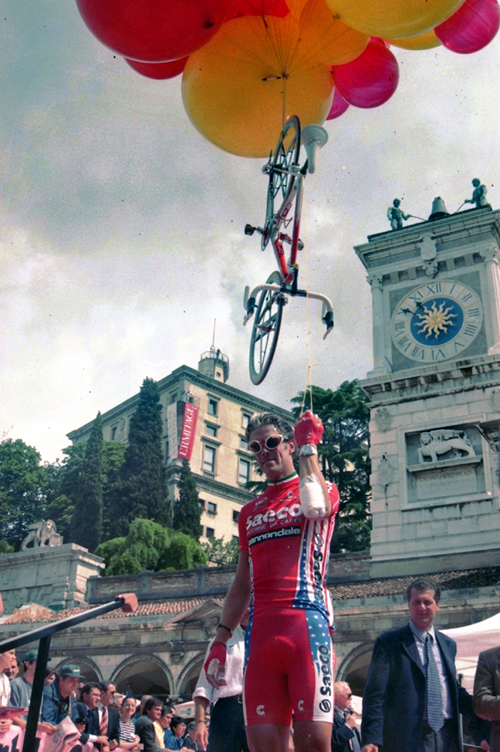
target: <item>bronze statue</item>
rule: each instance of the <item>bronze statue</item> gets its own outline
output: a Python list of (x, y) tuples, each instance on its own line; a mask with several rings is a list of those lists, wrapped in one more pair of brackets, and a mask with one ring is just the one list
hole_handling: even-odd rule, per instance
[(489, 205), (486, 199), (487, 190), (486, 186), (482, 184), (478, 178), (474, 178), (472, 181), (474, 188), (473, 193), (471, 199), (467, 199), (463, 202), (466, 203), (475, 204), (476, 208), (482, 208)]
[(393, 201), (393, 206), (389, 207), (387, 211), (387, 217), (390, 222), (392, 230), (398, 230), (403, 228), (403, 220), (409, 219), (412, 215), (407, 215), (399, 208), (401, 203), (400, 199), (396, 198)]

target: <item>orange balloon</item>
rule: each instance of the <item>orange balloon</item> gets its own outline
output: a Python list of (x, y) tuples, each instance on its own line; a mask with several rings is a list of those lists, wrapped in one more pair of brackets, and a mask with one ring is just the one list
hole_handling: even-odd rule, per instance
[(404, 49), (415, 50), (421, 50), (434, 48), (440, 46), (441, 42), (437, 37), (433, 29), (431, 30), (419, 35), (402, 39), (390, 39), (384, 40), (393, 45)]
[(351, 62), (362, 54), (366, 48), (369, 40), (369, 36), (351, 28), (335, 17), (326, 4), (325, 0), (309, 0), (300, 16), (301, 31), (300, 44), (307, 48), (307, 53), (311, 60), (328, 63), (332, 65), (341, 65)]
[(448, 18), (463, 4), (464, 0), (326, 0), (328, 6), (346, 24), (372, 36), (376, 36), (386, 39), (411, 37), (428, 31)]
[(303, 126), (312, 123), (323, 123), (329, 111), (333, 95), (333, 80), (329, 64), (312, 61), (300, 41), (301, 26), (291, 13), (284, 18), (271, 16), (238, 18), (225, 23), (210, 42), (190, 56), (183, 74), (182, 93), (185, 109), (191, 121), (198, 131), (214, 144), (231, 153), (247, 157), (267, 157), (275, 146), (284, 123), (290, 115), (298, 115)]

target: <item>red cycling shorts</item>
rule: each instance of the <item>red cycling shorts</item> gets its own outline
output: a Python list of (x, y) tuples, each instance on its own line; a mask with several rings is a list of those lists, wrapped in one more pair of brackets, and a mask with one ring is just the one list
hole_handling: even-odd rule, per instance
[(247, 725), (270, 724), (290, 725), (293, 713), (295, 721), (323, 721), (331, 723), (333, 719), (333, 661), (334, 653), (327, 621), (319, 611), (287, 608), (262, 610), (250, 622), (246, 630), (245, 643), (246, 665), (244, 679), (244, 701), (245, 721)]

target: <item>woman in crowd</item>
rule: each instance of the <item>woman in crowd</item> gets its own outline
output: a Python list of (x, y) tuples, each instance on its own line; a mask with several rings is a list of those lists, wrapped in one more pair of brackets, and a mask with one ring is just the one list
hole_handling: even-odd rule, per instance
[(119, 747), (125, 749), (137, 752), (138, 748), (139, 738), (135, 732), (135, 727), (131, 720), (136, 710), (136, 703), (134, 698), (129, 697), (125, 699), (122, 705), (122, 709), (120, 715), (120, 738)]
[(182, 750), (189, 751), (185, 746), (183, 737), (186, 730), (186, 724), (184, 720), (181, 716), (175, 715), (170, 722), (170, 727), (173, 733), (173, 735), (167, 739), (165, 746), (166, 749), (175, 751)]

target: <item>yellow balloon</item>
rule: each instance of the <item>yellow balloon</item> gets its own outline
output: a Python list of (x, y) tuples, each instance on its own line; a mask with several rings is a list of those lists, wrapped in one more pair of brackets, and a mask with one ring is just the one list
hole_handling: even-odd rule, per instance
[(308, 49), (307, 53), (312, 59), (332, 65), (341, 65), (350, 62), (361, 55), (369, 41), (369, 36), (351, 28), (335, 17), (324, 0), (309, 0), (300, 16), (301, 30), (300, 42)]
[(463, 4), (464, 0), (326, 0), (328, 6), (343, 22), (352, 27), (370, 35), (385, 38), (404, 38), (414, 36), (426, 32), (447, 19)]
[(390, 44), (404, 49), (415, 50), (421, 50), (435, 48), (441, 44), (433, 29), (422, 34), (416, 36), (403, 39), (389, 39), (385, 40)]
[(191, 121), (198, 131), (214, 144), (233, 154), (249, 157), (267, 157), (275, 146), (284, 123), (290, 115), (298, 115), (303, 126), (312, 123), (322, 123), (328, 114), (333, 96), (333, 80), (329, 64), (312, 61), (300, 41), (301, 26), (291, 13), (284, 18), (272, 17), (243, 17), (226, 22), (210, 42), (190, 56), (183, 73), (182, 93), (185, 109)]

